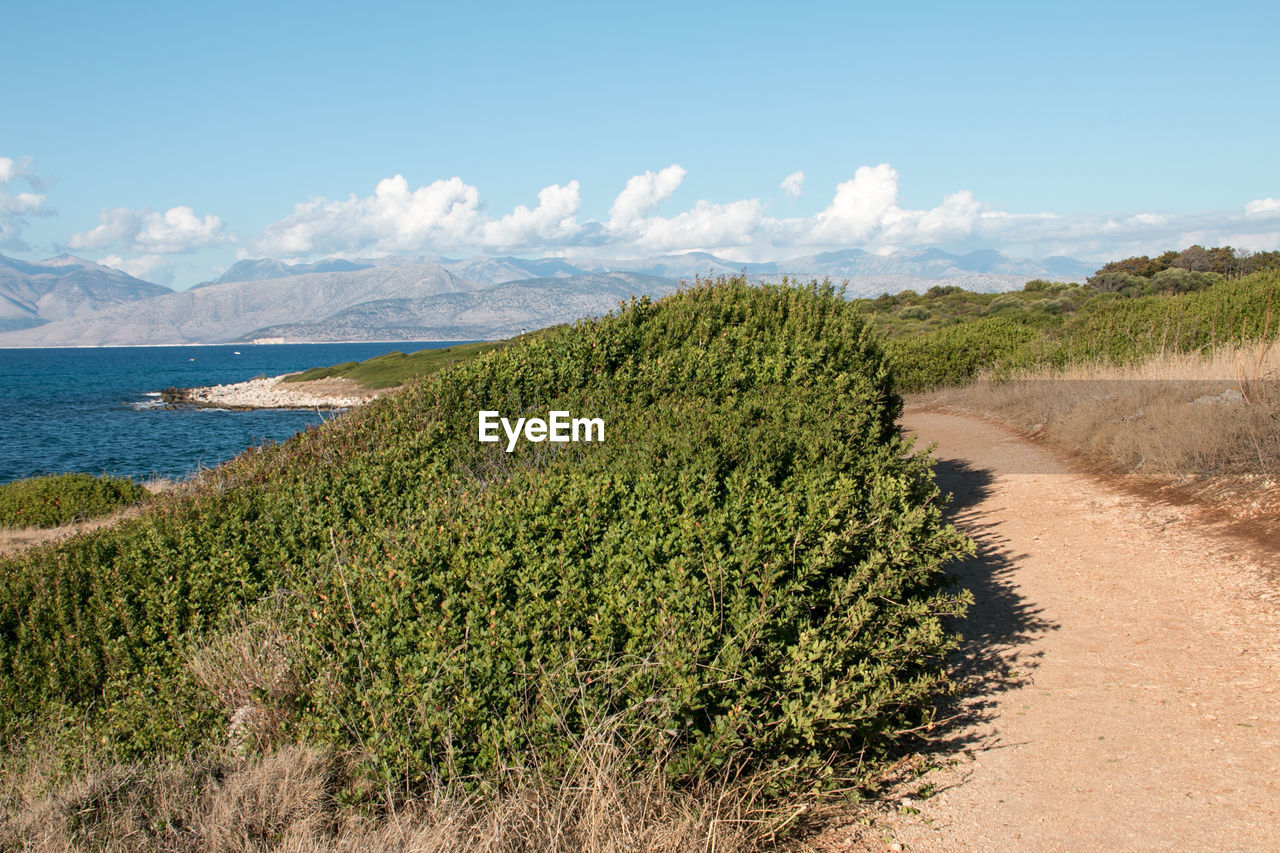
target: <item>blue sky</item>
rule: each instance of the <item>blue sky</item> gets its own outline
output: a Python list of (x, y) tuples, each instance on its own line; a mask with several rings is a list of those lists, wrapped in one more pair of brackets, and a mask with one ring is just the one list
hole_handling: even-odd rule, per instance
[(0, 61), (0, 253), (32, 259), (67, 251), (181, 288), (213, 277), (240, 257), (514, 254), (635, 256), (702, 249), (740, 260), (777, 259), (844, 247), (886, 251), (929, 245), (1099, 259), (1202, 242), (1280, 249), (1280, 63), (1273, 45), (1280, 17), (1273, 3), (1023, 3), (643, 3), (618, 8), (598, 3), (341, 3), (95, 4), (54, 2), (9, 6)]

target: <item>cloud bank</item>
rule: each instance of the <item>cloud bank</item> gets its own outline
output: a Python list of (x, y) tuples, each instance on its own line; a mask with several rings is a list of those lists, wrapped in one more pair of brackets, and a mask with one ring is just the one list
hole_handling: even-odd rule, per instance
[(141, 279), (169, 285), (174, 279), (174, 256), (190, 254), (204, 249), (226, 245), (235, 239), (217, 215), (198, 216), (189, 206), (176, 206), (162, 212), (121, 208), (102, 211), (99, 215), (99, 224), (91, 229), (71, 235), (66, 244), (72, 251), (115, 250), (97, 259), (98, 263), (115, 268)]
[(219, 217), (212, 215), (198, 217), (190, 207), (180, 206), (161, 212), (120, 208), (99, 213), (100, 224), (90, 230), (74, 234), (67, 241), (68, 247), (75, 250), (100, 249), (114, 245), (122, 247), (129, 251), (153, 254), (174, 254), (187, 253), (228, 242), (231, 238)]
[[(99, 262), (152, 281), (171, 283), (180, 257), (238, 246), (239, 258), (269, 258), (297, 262), (326, 257), (367, 258), (472, 254), (618, 258), (707, 250), (733, 261), (779, 260), (851, 247), (880, 253), (935, 246), (954, 251), (993, 249), (1029, 257), (1068, 255), (1087, 260), (1104, 260), (1202, 243), (1254, 250), (1280, 249), (1280, 198), (1259, 197), (1232, 211), (1177, 213), (1150, 211), (1087, 214), (1017, 213), (997, 209), (964, 188), (946, 194), (933, 206), (915, 208), (902, 205), (899, 173), (889, 163), (857, 167), (810, 216), (784, 217), (770, 212), (773, 201), (815, 194), (799, 169), (783, 178), (774, 199), (747, 198), (724, 202), (700, 199), (671, 210), (688, 173), (679, 163), (634, 175), (619, 189), (604, 217), (583, 217), (581, 187), (577, 179), (544, 187), (532, 201), (501, 215), (489, 213), (479, 189), (457, 176), (414, 187), (400, 174), (379, 180), (370, 195), (336, 200), (316, 198), (296, 204), (292, 212), (241, 242), (219, 216), (180, 205), (163, 210), (118, 208), (102, 210), (97, 226), (70, 235), (65, 244), (70, 250), (97, 252)], [(31, 217), (54, 214), (30, 159), (0, 158), (0, 250), (29, 250), (22, 234)]]
[[(851, 247), (882, 252), (939, 245), (955, 249), (996, 248), (1040, 257), (1061, 254), (1092, 258), (1207, 242), (1253, 248), (1280, 247), (1280, 201), (1270, 198), (1251, 201), (1241, 211), (1175, 215), (1156, 212), (1059, 216), (1051, 213), (1024, 214), (997, 210), (963, 189), (947, 194), (933, 207), (914, 209), (900, 205), (900, 174), (888, 163), (857, 168), (851, 178), (836, 185), (828, 205), (806, 218), (771, 217), (767, 201), (753, 198), (721, 203), (700, 199), (681, 212), (661, 211), (685, 181), (688, 172), (678, 164), (632, 176), (617, 195), (604, 219), (581, 219), (579, 182), (548, 186), (539, 193), (535, 207), (521, 206), (496, 219), (487, 213), (479, 190), (456, 176), (412, 189), (401, 174), (378, 182), (372, 195), (333, 201), (322, 198), (301, 203), (240, 250), (239, 256), (302, 260), (321, 256), (378, 257), (399, 254), (591, 254), (617, 257), (702, 250), (741, 260), (772, 259)], [(794, 198), (804, 191), (804, 172), (789, 174), (778, 187)], [(106, 216), (98, 230), (116, 227)]]

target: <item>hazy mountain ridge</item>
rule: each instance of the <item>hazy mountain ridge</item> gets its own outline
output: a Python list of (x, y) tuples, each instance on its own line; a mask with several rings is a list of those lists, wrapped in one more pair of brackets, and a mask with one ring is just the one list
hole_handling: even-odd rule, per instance
[[(1018, 259), (991, 250), (958, 255), (935, 249), (877, 255), (853, 248), (767, 263), (737, 263), (703, 252), (629, 259), (524, 259), (516, 257), (333, 259), (294, 265), (271, 259), (241, 260), (216, 279), (179, 292), (142, 282), (118, 271), (67, 256), (35, 264), (0, 257), (0, 282), (58, 276), (62, 289), (41, 308), (31, 297), (31, 286), (0, 289), (0, 347), (220, 343), (260, 339), (353, 341), (364, 340), (470, 340), (496, 338), (614, 310), (619, 300), (642, 294), (658, 297), (695, 278), (742, 274), (755, 281), (827, 279), (846, 284), (850, 298), (951, 284), (986, 293), (1017, 289), (1032, 278), (1080, 281), (1092, 272), (1092, 266), (1070, 258)], [(115, 282), (124, 290), (97, 289), (99, 304), (75, 289), (82, 280)]]
[(838, 282), (848, 278), (852, 283), (889, 276), (900, 276), (916, 280), (949, 279), (970, 276), (1012, 276), (1019, 279), (1018, 285), (1035, 278), (1081, 282), (1094, 271), (1094, 265), (1064, 257), (1051, 257), (1041, 261), (1009, 257), (990, 249), (958, 255), (938, 249), (898, 252), (880, 255), (857, 249), (848, 249), (772, 262), (736, 262), (703, 252), (635, 259), (575, 261), (583, 271), (631, 271), (663, 277), (689, 278), (744, 273), (751, 277), (788, 275), (793, 278), (828, 277)]
[(116, 306), (90, 315), (0, 335), (0, 346), (72, 346), (219, 343), (238, 340), (254, 328), (265, 325), (319, 321), (335, 313), (372, 300), (389, 298), (419, 298), (479, 288), (485, 286), (460, 279), (435, 264), (377, 267), (351, 272), (312, 273), (298, 276), (216, 284), (167, 294), (135, 304)]
[(314, 273), (335, 272), (353, 272), (374, 267), (373, 262), (352, 261), (341, 259), (325, 259), (317, 262), (305, 264), (287, 264), (278, 260), (266, 259), (239, 261), (216, 279), (195, 285), (192, 289), (219, 284), (248, 281), (256, 281)]
[(959, 255), (936, 249), (901, 251), (882, 256), (856, 248), (769, 262), (737, 262), (704, 252), (634, 258), (553, 258), (529, 259), (480, 255), (462, 259), (416, 256), (350, 261), (331, 259), (308, 265), (289, 265), (273, 260), (240, 261), (214, 282), (261, 280), (313, 270), (303, 268), (331, 264), (337, 271), (342, 263), (361, 268), (433, 263), (464, 279), (489, 284), (499, 284), (517, 280), (562, 278), (594, 273), (637, 273), (659, 278), (692, 280), (697, 277), (745, 274), (752, 276), (830, 277), (835, 280), (901, 276), (917, 280), (953, 278), (984, 275), (1021, 277), (1022, 281), (1038, 278), (1081, 282), (1094, 272), (1095, 265), (1064, 257), (1052, 257), (1041, 260), (1009, 257), (991, 249)]
[(404, 340), (476, 340), (511, 337), (522, 332), (608, 313), (633, 295), (646, 294), (656, 298), (676, 290), (678, 281), (631, 273), (612, 273), (513, 281), (472, 291), (451, 293), (427, 298), (386, 299), (367, 302), (314, 323), (293, 323), (254, 329), (243, 340), (317, 341)]
[(168, 288), (138, 279), (118, 270), (69, 255), (62, 255), (39, 262), (29, 262), (0, 256), (0, 331), (33, 328), (68, 318), (87, 315), (116, 305), (134, 303), (174, 292)]

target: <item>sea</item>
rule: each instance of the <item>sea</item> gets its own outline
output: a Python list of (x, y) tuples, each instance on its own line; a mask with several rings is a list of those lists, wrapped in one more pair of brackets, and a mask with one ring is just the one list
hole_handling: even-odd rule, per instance
[(231, 383), (350, 361), (360, 361), (393, 351), (410, 352), (453, 345), (460, 342), (420, 342), (75, 348), (71, 349), (0, 349), (0, 483), (40, 474), (75, 472), (124, 476), (140, 481), (160, 478), (180, 480), (203, 468), (213, 467), (253, 446), (269, 441), (279, 442), (336, 414), (311, 410), (263, 410), (241, 411), (201, 408), (166, 408), (159, 399), (161, 389)]

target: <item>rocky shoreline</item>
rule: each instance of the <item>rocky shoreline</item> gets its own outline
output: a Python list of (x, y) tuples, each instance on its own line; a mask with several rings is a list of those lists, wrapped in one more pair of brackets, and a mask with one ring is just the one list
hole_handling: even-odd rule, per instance
[(165, 405), (238, 410), (267, 409), (320, 409), (329, 410), (353, 408), (369, 402), (382, 394), (383, 390), (368, 390), (348, 378), (331, 378), (304, 382), (288, 383), (283, 381), (289, 374), (255, 379), (244, 382), (192, 388), (167, 388), (160, 392), (160, 399)]

